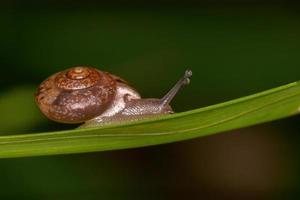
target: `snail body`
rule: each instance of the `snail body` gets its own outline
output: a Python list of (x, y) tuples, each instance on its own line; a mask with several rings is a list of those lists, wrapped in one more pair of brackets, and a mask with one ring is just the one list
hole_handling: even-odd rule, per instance
[(109, 73), (101, 71), (92, 67), (78, 66), (57, 73), (51, 76), (41, 83), (36, 93), (35, 98), (37, 104), (43, 114), (48, 118), (57, 122), (74, 124), (86, 122), (83, 126), (87, 127), (91, 126), (102, 125), (108, 123), (136, 120), (159, 115), (174, 113), (169, 104), (182, 85), (189, 84), (189, 77), (193, 74), (187, 70), (185, 74), (169, 92), (161, 99), (141, 98), (140, 94), (124, 80), (119, 77)]

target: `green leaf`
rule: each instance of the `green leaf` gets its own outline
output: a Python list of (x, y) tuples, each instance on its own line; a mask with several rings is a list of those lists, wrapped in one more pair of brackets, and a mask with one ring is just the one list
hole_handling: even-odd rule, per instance
[(250, 96), (219, 104), (186, 112), (161, 117), (154, 119), (144, 120), (116, 125), (111, 125), (94, 128), (78, 129), (65, 131), (28, 134), (5, 136), (0, 136), (0, 158), (63, 154), (101, 151), (148, 146), (185, 140), (193, 138), (205, 136), (218, 133), (225, 131), (261, 123), (289, 116), (294, 115), (300, 112), (300, 82), (293, 83)]

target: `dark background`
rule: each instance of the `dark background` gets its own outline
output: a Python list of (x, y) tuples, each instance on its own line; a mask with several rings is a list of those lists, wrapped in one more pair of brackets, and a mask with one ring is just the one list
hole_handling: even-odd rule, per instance
[[(3, 135), (60, 130), (74, 128), (50, 122), (41, 115), (34, 103), (33, 94), (38, 84), (48, 76), (66, 68), (78, 65), (87, 65), (94, 66), (118, 75), (129, 81), (146, 97), (162, 97), (187, 68), (193, 69), (194, 74), (190, 85), (180, 92), (172, 104), (177, 112), (198, 108), (247, 95), (299, 80), (300, 68), (300, 14), (298, 4), (292, 1), (231, 1), (227, 0), (201, 1), (116, 1), (112, 2), (86, 1), (15, 1), (0, 2), (0, 67), (0, 134)], [(0, 197), (4, 199), (148, 199), (182, 199), (186, 198), (203, 199), (278, 199), (297, 198), (300, 181), (299, 115), (287, 119), (207, 137), (171, 144), (128, 150), (95, 153), (0, 160)]]

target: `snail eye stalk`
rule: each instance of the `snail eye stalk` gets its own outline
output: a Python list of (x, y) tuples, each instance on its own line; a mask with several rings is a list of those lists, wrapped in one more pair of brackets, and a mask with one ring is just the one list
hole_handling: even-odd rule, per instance
[(178, 92), (184, 85), (188, 85), (190, 82), (190, 78), (192, 75), (192, 71), (190, 70), (186, 70), (185, 73), (173, 87), (161, 100), (161, 107), (165, 107), (164, 106), (169, 104)]

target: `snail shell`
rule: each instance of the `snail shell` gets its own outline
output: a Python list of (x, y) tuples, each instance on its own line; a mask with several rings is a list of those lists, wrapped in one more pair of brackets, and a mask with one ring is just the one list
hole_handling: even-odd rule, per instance
[(114, 98), (116, 91), (116, 81), (114, 77), (108, 73), (89, 67), (78, 66), (55, 74), (46, 79), (38, 88), (35, 99), (41, 111), (49, 118), (55, 121), (65, 123), (81, 123), (97, 116), (106, 110)]

